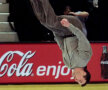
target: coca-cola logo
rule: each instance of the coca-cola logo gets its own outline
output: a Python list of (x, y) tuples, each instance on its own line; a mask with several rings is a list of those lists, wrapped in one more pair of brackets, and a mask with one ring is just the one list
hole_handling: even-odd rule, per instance
[[(34, 63), (35, 59), (32, 63), (30, 60), (30, 58), (31, 58), (36, 54), (36, 50), (35, 52), (29, 51), (28, 51), (25, 53), (24, 53), (20, 51), (9, 51), (5, 53), (1, 56), (0, 61), (0, 77), (2, 77), (6, 75), (6, 76), (11, 77), (14, 75), (18, 77), (21, 76), (31, 76), (46, 77), (51, 76), (55, 78), (56, 79), (57, 79), (61, 76), (66, 76), (70, 74), (71, 72), (72, 74), (72, 70), (71, 70), (64, 65), (63, 66), (61, 61), (60, 61), (55, 65), (39, 65), (37, 62), (35, 66), (38, 65), (38, 67), (37, 68), (33, 68)], [(18, 62), (16, 63), (12, 63), (10, 62), (14, 61), (14, 58), (17, 54), (20, 58), (21, 56), (21, 60), (19, 60), (17, 59)], [(73, 77), (70, 77), (70, 79), (73, 79)], [(9, 64), (11, 63), (11, 65)]]
[[(0, 61), (0, 77), (4, 76), (6, 73), (8, 77), (11, 77), (15, 72), (16, 76), (27, 76), (31, 75), (32, 71), (32, 69), (33, 63), (28, 63), (28, 61), (32, 56), (33, 58), (33, 54), (34, 56), (36, 52), (31, 53), (33, 52), (31, 51), (27, 51), (29, 52), (24, 53), (20, 51), (10, 51), (6, 52), (4, 55), (1, 56)], [(22, 57), (21, 60), (20, 59), (18, 66), (17, 63), (13, 63), (9, 68), (9, 64), (8, 63), (12, 61), (15, 54), (16, 54)], [(5, 59), (6, 61), (6, 62), (4, 65), (3, 63)]]

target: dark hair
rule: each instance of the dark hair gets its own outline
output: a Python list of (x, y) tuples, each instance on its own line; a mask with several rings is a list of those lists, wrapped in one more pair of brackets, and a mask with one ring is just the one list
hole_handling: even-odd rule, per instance
[(71, 12), (71, 7), (67, 5), (64, 10), (64, 14), (66, 15), (70, 14), (68, 13)]
[(91, 80), (91, 75), (89, 71), (88, 72), (87, 67), (84, 67), (84, 71), (86, 72), (86, 76), (83, 77), (86, 79), (86, 83), (81, 86), (85, 86), (88, 82), (89, 84), (90, 78)]

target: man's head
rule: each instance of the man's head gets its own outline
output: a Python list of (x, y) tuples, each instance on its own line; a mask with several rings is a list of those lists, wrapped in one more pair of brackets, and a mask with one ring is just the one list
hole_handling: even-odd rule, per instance
[(64, 11), (64, 15), (68, 15), (69, 13), (70, 11), (71, 13), (71, 7), (70, 6), (66, 6)]
[(87, 82), (88, 84), (89, 81), (91, 76), (86, 67), (84, 68), (75, 68), (72, 74), (76, 82), (82, 86), (85, 86)]

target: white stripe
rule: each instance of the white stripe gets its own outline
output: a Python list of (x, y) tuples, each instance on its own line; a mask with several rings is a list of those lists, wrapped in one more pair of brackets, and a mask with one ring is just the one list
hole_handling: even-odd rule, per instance
[(0, 15), (9, 15), (11, 13), (0, 13)]
[[(8, 24), (10, 23), (8, 22), (0, 22), (0, 24)], [(13, 23), (14, 22), (10, 22), (12, 25)]]
[(16, 34), (16, 32), (0, 32), (0, 34)]

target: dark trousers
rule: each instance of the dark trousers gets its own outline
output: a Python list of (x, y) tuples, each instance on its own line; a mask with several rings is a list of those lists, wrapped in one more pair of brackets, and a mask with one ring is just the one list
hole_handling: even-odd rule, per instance
[(30, 0), (34, 10), (35, 14), (40, 22), (40, 23), (53, 32), (60, 35), (61, 36), (63, 36), (68, 35), (73, 33), (71, 32), (66, 28), (62, 26), (60, 22), (61, 20), (61, 19), (65, 18), (69, 20), (69, 22), (73, 24), (73, 25), (77, 27), (81, 30), (82, 30), (82, 24), (78, 18), (74, 16), (65, 15), (57, 16), (54, 11), (52, 7), (49, 2), (49, 0)]

